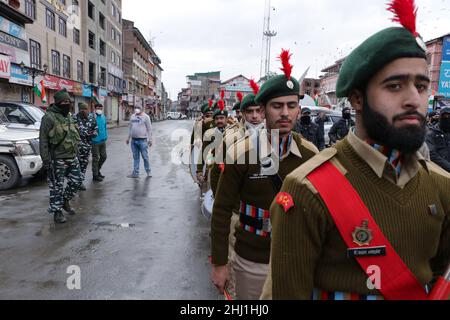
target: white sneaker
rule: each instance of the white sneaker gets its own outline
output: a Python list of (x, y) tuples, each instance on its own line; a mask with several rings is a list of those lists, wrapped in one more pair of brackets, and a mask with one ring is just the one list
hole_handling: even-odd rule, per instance
[(152, 174), (150, 170), (148, 173), (147, 171), (147, 177), (152, 177)]

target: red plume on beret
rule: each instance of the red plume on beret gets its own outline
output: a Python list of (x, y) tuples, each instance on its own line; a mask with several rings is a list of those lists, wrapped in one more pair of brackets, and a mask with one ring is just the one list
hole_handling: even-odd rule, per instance
[(223, 90), (221, 90), (220, 95), (221, 100), (223, 100), (225, 95), (225, 91)]
[(225, 104), (223, 100), (219, 100), (218, 102), (218, 106), (220, 111), (224, 111), (225, 107)]
[(240, 92), (237, 93), (237, 98), (239, 102), (242, 102), (243, 98), (243, 94)]
[(400, 22), (400, 24), (411, 32), (415, 37), (419, 36), (416, 30), (417, 7), (414, 0), (393, 0), (388, 6), (387, 10), (391, 12), (395, 15), (392, 21), (396, 22)]
[(287, 79), (290, 80), (293, 67), (290, 63), (290, 59), (292, 56), (292, 54), (287, 50), (282, 49), (282, 51), (279, 57), (280, 60), (282, 64), (282, 68), (281, 69), (284, 73)]
[(209, 99), (208, 104), (209, 104), (209, 108), (211, 108), (212, 107), (214, 102), (213, 101), (212, 99)]
[(250, 81), (250, 85), (253, 90), (253, 92), (256, 96), (258, 93), (260, 88), (259, 87), (257, 83), (252, 79)]

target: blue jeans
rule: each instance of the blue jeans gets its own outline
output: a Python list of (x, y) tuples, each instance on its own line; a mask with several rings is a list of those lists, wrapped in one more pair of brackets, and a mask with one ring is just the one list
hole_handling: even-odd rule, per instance
[(144, 165), (146, 172), (150, 172), (151, 170), (149, 161), (148, 150), (148, 143), (147, 139), (137, 139), (133, 138), (131, 142), (131, 147), (133, 155), (134, 163), (133, 168), (133, 172), (134, 176), (139, 174), (140, 160), (140, 156), (141, 154), (144, 161)]

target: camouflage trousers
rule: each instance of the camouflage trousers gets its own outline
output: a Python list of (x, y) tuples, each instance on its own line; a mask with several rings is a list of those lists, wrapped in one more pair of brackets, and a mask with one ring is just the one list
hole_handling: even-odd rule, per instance
[[(77, 157), (72, 159), (56, 159), (52, 165), (52, 172), (48, 172), (47, 176), (50, 192), (49, 208), (48, 211), (51, 214), (61, 211), (65, 200), (71, 200), (77, 192), (82, 182), (80, 168), (80, 164)], [(67, 177), (67, 184), (65, 188), (64, 187), (65, 180)]]
[(85, 179), (85, 175), (89, 161), (89, 157), (91, 152), (91, 147), (90, 145), (86, 146), (81, 146), (81, 144), (79, 150), (78, 159), (80, 164), (80, 168), (82, 180), (83, 182)]

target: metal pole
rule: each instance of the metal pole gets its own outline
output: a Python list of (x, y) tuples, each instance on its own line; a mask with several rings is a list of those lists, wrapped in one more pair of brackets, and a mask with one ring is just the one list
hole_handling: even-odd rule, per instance
[(35, 78), (35, 73), (33, 69), (32, 74), (32, 88), (31, 92), (32, 98), (32, 102), (33, 106), (35, 102), (35, 97), (34, 97), (35, 95), (34, 90), (35, 82), (34, 84)]

